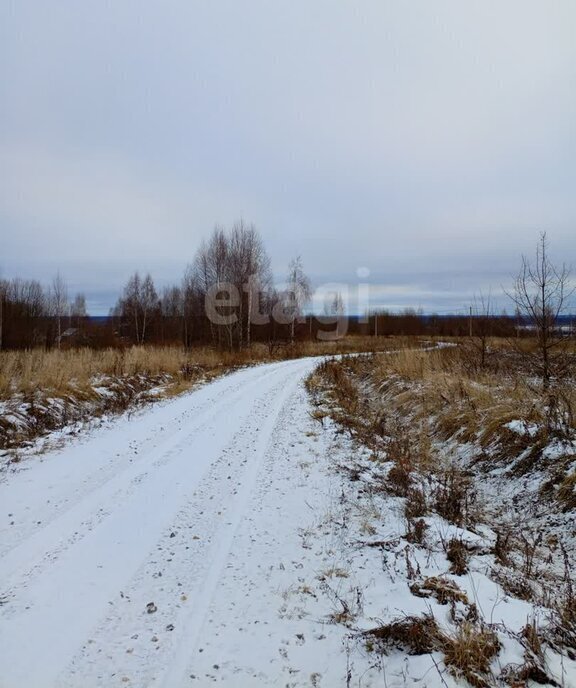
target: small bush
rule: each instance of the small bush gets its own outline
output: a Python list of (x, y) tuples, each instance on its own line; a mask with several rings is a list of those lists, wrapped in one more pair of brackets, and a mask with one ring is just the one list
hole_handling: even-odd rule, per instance
[(446, 556), (451, 565), (450, 568), (450, 572), (454, 575), (465, 575), (468, 571), (468, 566), (469, 554), (462, 540), (453, 537), (448, 543), (446, 550)]
[(408, 542), (421, 545), (424, 544), (426, 531), (429, 527), (423, 519), (419, 519), (415, 521), (408, 519), (408, 529), (405, 537)]
[(440, 475), (438, 486), (435, 491), (435, 508), (438, 513), (448, 521), (459, 526), (469, 522), (470, 512), (470, 508), (474, 498), (474, 493), (470, 477), (458, 468), (454, 466)]
[(430, 614), (419, 617), (409, 616), (364, 632), (363, 635), (365, 639), (367, 650), (377, 650), (384, 654), (393, 649), (400, 649), (411, 655), (419, 655), (428, 654), (439, 648), (439, 630), (435, 620)]
[(568, 511), (576, 509), (576, 472), (573, 472), (565, 477), (558, 487), (557, 496), (558, 501), (561, 503), (564, 511)]
[(486, 678), (490, 670), (490, 663), (500, 650), (501, 645), (495, 633), (486, 627), (481, 627), (465, 621), (459, 627), (454, 636), (443, 636), (442, 641), (444, 656), (444, 662), (456, 677), (464, 677), (474, 688), (487, 688), (494, 683)]
[(412, 469), (410, 464), (404, 461), (397, 461), (390, 469), (386, 478), (386, 488), (394, 495), (402, 497), (406, 497), (409, 493), (412, 482)]
[(408, 490), (406, 497), (405, 512), (405, 516), (410, 519), (426, 516), (428, 512), (425, 492), (422, 487), (413, 487)]

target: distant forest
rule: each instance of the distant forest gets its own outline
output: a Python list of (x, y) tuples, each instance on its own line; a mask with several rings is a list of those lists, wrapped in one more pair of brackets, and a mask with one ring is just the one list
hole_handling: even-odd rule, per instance
[[(273, 284), (269, 258), (260, 235), (253, 226), (239, 221), (228, 231), (217, 226), (209, 239), (203, 242), (179, 283), (158, 291), (151, 275), (135, 273), (129, 277), (109, 317), (92, 318), (87, 314), (85, 295), (77, 294), (70, 298), (65, 279), (58, 273), (47, 288), (35, 280), (20, 279), (0, 280), (0, 349), (92, 347), (121, 347), (141, 344), (194, 346), (207, 345), (233, 350), (249, 347), (252, 342), (265, 342), (270, 346), (299, 340), (331, 338), (325, 335), (428, 336), (499, 336), (506, 337), (530, 335), (532, 321), (529, 311), (516, 309), (515, 315), (495, 314), (488, 299), (481, 299), (464, 315), (427, 315), (411, 307), (398, 314), (381, 310), (363, 315), (345, 316), (341, 294), (336, 294), (322, 316), (304, 313), (312, 295), (310, 283), (298, 256), (291, 260), (284, 290), (278, 291)], [(572, 333), (572, 318), (556, 312), (554, 325)]]

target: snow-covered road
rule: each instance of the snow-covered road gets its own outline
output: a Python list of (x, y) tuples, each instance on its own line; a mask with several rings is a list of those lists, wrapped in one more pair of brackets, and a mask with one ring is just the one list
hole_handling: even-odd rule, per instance
[[(312, 685), (331, 661), (305, 645), (307, 639), (296, 614), (283, 613), (283, 591), (294, 583), (296, 570), (318, 565), (318, 555), (302, 544), (302, 531), (328, 498), (322, 478), (313, 465), (312, 447), (322, 441), (305, 430), (311, 426), (307, 396), (302, 383), (318, 361), (305, 359), (249, 368), (227, 376), (199, 390), (120, 419), (67, 442), (63, 448), (28, 460), (0, 483), (0, 687), (5, 688), (32, 688), (112, 686), (204, 686), (216, 681), (230, 686), (287, 685), (290, 675), (300, 675), (297, 685)], [(294, 652), (299, 652), (298, 669), (292, 669)]]

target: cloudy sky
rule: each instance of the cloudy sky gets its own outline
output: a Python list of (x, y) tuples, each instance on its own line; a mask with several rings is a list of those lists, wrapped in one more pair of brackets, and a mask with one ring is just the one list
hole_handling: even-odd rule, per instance
[(131, 270), (151, 271), (159, 284), (177, 280), (201, 241), (216, 223), (228, 225), (241, 216), (261, 229), (279, 281), (291, 256), (300, 254), (314, 282), (358, 283), (357, 268), (369, 269), (374, 303), (394, 307), (411, 305), (439, 311), (464, 308), (479, 291), (498, 293), (518, 267), (520, 255), (533, 251), (540, 230), (548, 230), (553, 256), (571, 263), (576, 257), (576, 2), (548, 0), (229, 0), (0, 0), (0, 274), (48, 280), (59, 268), (73, 290), (86, 291), (91, 313), (106, 313)]

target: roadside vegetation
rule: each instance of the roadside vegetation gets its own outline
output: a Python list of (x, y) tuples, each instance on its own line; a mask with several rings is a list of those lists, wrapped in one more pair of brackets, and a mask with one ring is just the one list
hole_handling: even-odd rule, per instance
[[(348, 537), (351, 550), (366, 548), (382, 552), (382, 576), (403, 577), (407, 594), (425, 603), (421, 613), (388, 617), (383, 597), (381, 613), (369, 615), (373, 622), (351, 616), (335, 620), (347, 624), (358, 651), (373, 655), (375, 666), (391, 653), (432, 656), (443, 681), (450, 676), (474, 686), (572, 685), (576, 670), (576, 391), (574, 343), (564, 345), (560, 359), (549, 358), (546, 376), (538, 365), (541, 342), (488, 339), (483, 353), (471, 341), (427, 350), (406, 349), (385, 355), (350, 357), (323, 362), (307, 382), (316, 420), (354, 447), (350, 460), (335, 467), (348, 481), (342, 497), (352, 511), (375, 514)], [(398, 518), (382, 519), (386, 504)], [(554, 363), (562, 363), (562, 375), (555, 376)], [(414, 606), (408, 599), (402, 609)]]
[(176, 395), (242, 366), (306, 356), (316, 356), (363, 351), (381, 351), (405, 346), (410, 340), (406, 338), (387, 338), (350, 337), (334, 342), (289, 342), (273, 347), (260, 343), (238, 351), (208, 347), (185, 348), (180, 346), (132, 346), (125, 348), (91, 349), (37, 349), (0, 352), (0, 450), (16, 450), (31, 443), (39, 436), (99, 416), (129, 411), (149, 402)]

